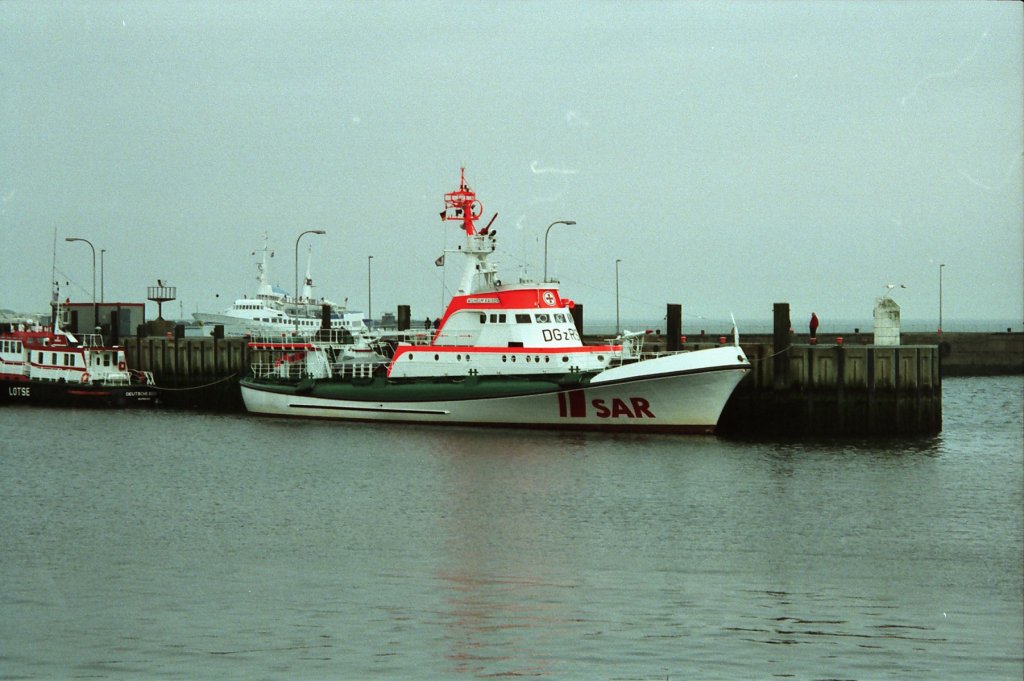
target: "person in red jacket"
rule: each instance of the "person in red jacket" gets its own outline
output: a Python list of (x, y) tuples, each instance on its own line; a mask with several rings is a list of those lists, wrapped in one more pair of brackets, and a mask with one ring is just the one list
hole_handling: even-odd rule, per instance
[(819, 325), (819, 321), (816, 313), (812, 312), (809, 324), (810, 338), (811, 345), (816, 343), (816, 332)]

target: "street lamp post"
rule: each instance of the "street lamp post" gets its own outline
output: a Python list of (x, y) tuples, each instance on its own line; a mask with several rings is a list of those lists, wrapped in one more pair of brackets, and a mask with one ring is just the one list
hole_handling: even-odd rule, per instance
[(368, 305), (367, 318), (371, 320), (373, 319), (372, 312), (372, 270), (371, 266), (374, 255), (368, 255)]
[(938, 334), (942, 334), (943, 299), (943, 272), (944, 264), (939, 264), (939, 311)]
[(298, 250), (299, 242), (304, 234), (315, 234), (322, 235), (326, 233), (325, 230), (321, 230), (307, 230), (300, 233), (296, 239), (295, 246), (295, 287), (294, 291), (295, 303), (295, 325), (297, 331), (298, 329), (298, 302), (299, 298), (298, 277)]
[(575, 221), (567, 220), (560, 220), (552, 223), (548, 226), (545, 232), (544, 251), (544, 282), (548, 282), (547, 273), (547, 263), (548, 241), (548, 234), (553, 226), (559, 224), (567, 225), (568, 226), (577, 224)]
[(99, 326), (99, 322), (98, 309), (96, 295), (96, 255), (94, 245), (88, 240), (83, 238), (73, 237), (66, 237), (65, 241), (70, 242), (80, 241), (88, 244), (92, 252), (92, 298), (94, 310), (94, 326)]
[(620, 329), (619, 304), (619, 264), (622, 259), (615, 259), (615, 279), (616, 301), (616, 335), (618, 336)]

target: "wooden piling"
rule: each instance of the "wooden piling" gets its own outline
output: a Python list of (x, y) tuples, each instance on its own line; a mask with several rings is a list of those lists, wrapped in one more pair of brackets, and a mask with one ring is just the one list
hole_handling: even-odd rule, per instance
[(682, 324), (682, 306), (679, 304), (667, 304), (666, 319), (666, 328), (665, 347), (667, 351), (677, 351), (681, 349)]
[(573, 322), (577, 332), (582, 339), (584, 333), (583, 328), (584, 317), (583, 312), (583, 304), (579, 303), (575, 303), (573, 307), (570, 310)]
[(773, 307), (773, 350), (772, 354), (774, 375), (781, 386), (785, 383), (788, 375), (789, 349), (791, 341), (790, 334), (791, 327), (789, 307), (789, 303), (775, 303)]

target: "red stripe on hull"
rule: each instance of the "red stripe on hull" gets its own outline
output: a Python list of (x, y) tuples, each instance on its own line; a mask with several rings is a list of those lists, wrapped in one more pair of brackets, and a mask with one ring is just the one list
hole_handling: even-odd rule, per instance
[(586, 417), (586, 402), (584, 390), (573, 390), (568, 393), (569, 403), (569, 415), (572, 417)]

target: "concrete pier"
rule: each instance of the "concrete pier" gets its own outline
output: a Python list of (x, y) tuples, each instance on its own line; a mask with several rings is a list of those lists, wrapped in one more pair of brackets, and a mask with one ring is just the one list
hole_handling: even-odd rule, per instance
[[(723, 412), (718, 431), (724, 436), (747, 437), (932, 435), (942, 430), (941, 380), (948, 375), (1024, 374), (1024, 334), (1019, 332), (993, 333), (901, 333), (901, 345), (875, 345), (872, 333), (820, 334), (812, 345), (806, 335), (790, 332), (788, 304), (775, 304), (775, 334), (742, 335), (740, 343), (751, 362), (752, 372), (742, 381)], [(250, 372), (251, 356), (246, 339), (214, 336), (186, 337), (180, 325), (168, 334), (124, 338), (130, 368), (153, 372), (164, 404), (172, 407), (236, 411), (244, 410), (237, 381)], [(666, 334), (652, 333), (645, 336), (644, 351), (693, 350), (733, 342), (732, 337), (714, 334), (680, 335), (680, 306), (668, 306)], [(582, 327), (582, 304), (572, 310), (577, 326)], [(584, 336), (585, 343), (603, 343), (604, 337)]]
[[(741, 345), (751, 363), (752, 371), (742, 380), (723, 411), (717, 431), (724, 436), (755, 437), (932, 435), (941, 431), (942, 418), (941, 399), (942, 351), (938, 345), (915, 345), (848, 343), (845, 338), (820, 336), (799, 344), (791, 330), (789, 303), (776, 303), (773, 308), (774, 326), (773, 335), (741, 339)], [(701, 337), (680, 344), (685, 351), (733, 342), (732, 336)], [(648, 348), (654, 352), (672, 345), (671, 340), (652, 336)], [(669, 305), (667, 319), (674, 311)]]
[(794, 345), (775, 353), (772, 346), (761, 344), (741, 344), (752, 363), (752, 371), (740, 384), (727, 405), (719, 423), (718, 434), (750, 437), (931, 435), (942, 431), (942, 399), (939, 350), (937, 346), (903, 346)]
[[(721, 435), (743, 437), (817, 435), (927, 435), (941, 431), (941, 351), (938, 346), (858, 346), (830, 344), (797, 344), (778, 354), (766, 343), (740, 343), (753, 365), (750, 374), (743, 380), (724, 410), (718, 429)], [(251, 355), (245, 339), (202, 337), (191, 338), (135, 337), (125, 344), (130, 367), (153, 372), (163, 405), (179, 408), (227, 411), (243, 411), (237, 380), (250, 371)], [(682, 349), (694, 350), (719, 344), (686, 342)]]
[(238, 384), (239, 379), (249, 373), (251, 364), (248, 340), (240, 338), (186, 337), (179, 334), (170, 337), (136, 337), (124, 340), (129, 368), (153, 372), (161, 403), (173, 407), (228, 411), (244, 411)]

